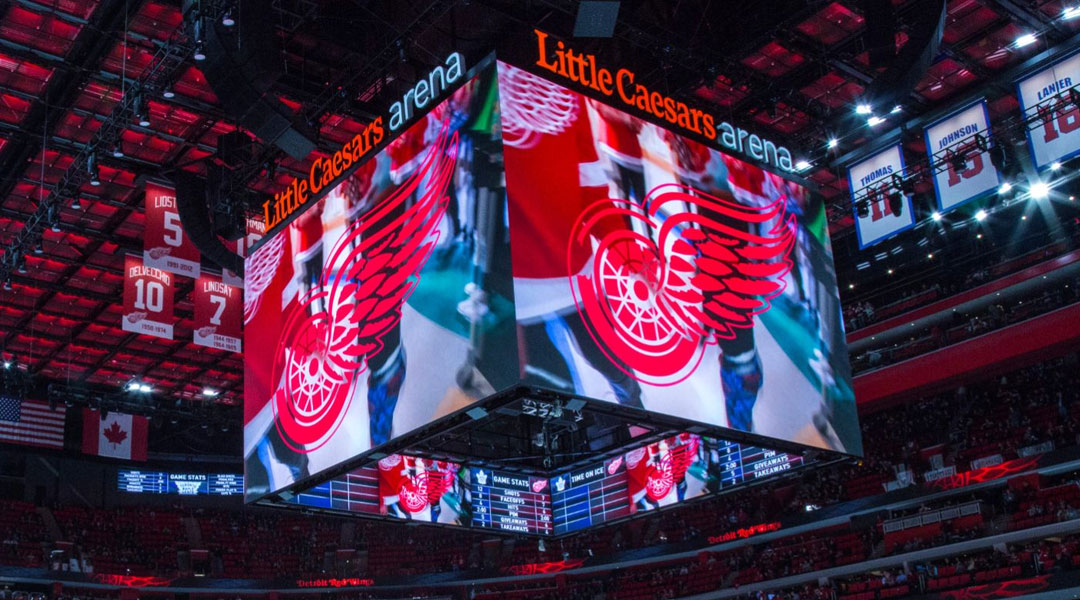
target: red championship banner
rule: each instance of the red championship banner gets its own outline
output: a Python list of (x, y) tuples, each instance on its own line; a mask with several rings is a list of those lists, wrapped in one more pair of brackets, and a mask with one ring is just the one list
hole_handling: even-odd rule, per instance
[(147, 183), (145, 194), (145, 212), (146, 216), (143, 263), (148, 267), (160, 269), (180, 275), (196, 278), (200, 275), (200, 253), (191, 240), (184, 234), (177, 209), (175, 190), (158, 184)]
[[(241, 256), (246, 257), (252, 245), (264, 236), (266, 231), (265, 224), (263, 221), (251, 218), (246, 218), (246, 235), (241, 239), (231, 242), (227, 242), (227, 247)], [(244, 278), (233, 273), (227, 269), (223, 269), (223, 280), (226, 284), (238, 287), (242, 289), (244, 285)]]
[(146, 266), (138, 257), (129, 255), (125, 261), (124, 307), (122, 319), (122, 330), (172, 340), (173, 336), (173, 275), (161, 269)]
[(219, 277), (205, 273), (199, 277), (193, 293), (194, 311), (194, 344), (234, 352), (241, 352), (241, 333), (243, 314), (243, 306), (241, 288), (224, 283)]

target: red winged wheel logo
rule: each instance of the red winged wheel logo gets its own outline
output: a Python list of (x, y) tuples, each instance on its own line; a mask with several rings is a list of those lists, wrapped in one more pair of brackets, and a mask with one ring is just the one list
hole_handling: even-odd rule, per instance
[(699, 365), (706, 345), (733, 338), (737, 329), (753, 327), (753, 317), (769, 309), (771, 300), (784, 290), (784, 277), (792, 267), (789, 256), (795, 240), (795, 217), (786, 214), (784, 197), (764, 207), (752, 207), (676, 184), (663, 184), (649, 191), (642, 206), (621, 200), (605, 200), (592, 204), (581, 214), (570, 241), (568, 257), (576, 255), (574, 248), (591, 250), (594, 262), (581, 274), (568, 267), (576, 306), (592, 336), (611, 362), (642, 383), (671, 386), (687, 378)]
[[(382, 337), (400, 323), (403, 304), (415, 288), (421, 271), (439, 239), (438, 226), (448, 206), (447, 189), (455, 166), (458, 148), (458, 133), (450, 134), (446, 121), (421, 166), (401, 186), (347, 229), (327, 255), (320, 282), (300, 300), (287, 317), (276, 352), (273, 376), (281, 383), (272, 400), (276, 425), (285, 443), (296, 452), (307, 453), (318, 449), (334, 435), (348, 410), (359, 376), (366, 371), (367, 358), (382, 349)], [(420, 190), (414, 204), (406, 204)]]

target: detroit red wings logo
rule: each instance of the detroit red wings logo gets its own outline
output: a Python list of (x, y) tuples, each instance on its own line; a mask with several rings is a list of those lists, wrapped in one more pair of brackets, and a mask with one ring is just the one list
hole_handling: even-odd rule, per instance
[[(340, 426), (354, 394), (359, 375), (366, 371), (367, 358), (382, 349), (382, 337), (400, 323), (403, 305), (417, 284), (420, 272), (439, 240), (438, 227), (448, 204), (446, 193), (456, 162), (459, 136), (449, 134), (446, 122), (420, 167), (384, 200), (347, 228), (327, 255), (319, 282), (288, 313), (276, 353), (273, 374), (280, 383), (272, 401), (276, 426), (287, 446), (298, 452), (312, 452), (326, 443)], [(406, 205), (419, 189), (420, 195), (412, 205)]]
[(786, 215), (782, 198), (760, 209), (706, 194), (678, 184), (665, 184), (650, 190), (642, 206), (615, 200), (603, 200), (588, 207), (577, 221), (567, 256), (575, 256), (575, 246), (593, 251), (593, 264), (582, 274), (568, 267), (575, 303), (589, 330), (612, 363), (641, 382), (656, 385), (673, 385), (687, 378), (699, 365), (706, 345), (734, 337), (737, 329), (753, 327), (753, 317), (769, 309), (771, 299), (784, 291), (783, 277), (792, 269), (789, 254), (795, 242), (795, 217)]
[(646, 480), (645, 488), (648, 498), (655, 502), (658, 502), (669, 494), (675, 483), (672, 461), (670, 456), (663, 456), (655, 467), (649, 469)]

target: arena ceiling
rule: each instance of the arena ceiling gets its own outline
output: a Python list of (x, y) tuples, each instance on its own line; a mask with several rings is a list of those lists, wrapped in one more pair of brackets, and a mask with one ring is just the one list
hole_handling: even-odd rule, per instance
[[(25, 254), (25, 269), (9, 267), (11, 290), (0, 290), (0, 351), (38, 389), (109, 391), (137, 378), (155, 389), (146, 406), (206, 410), (206, 405), (238, 405), (243, 373), (239, 356), (192, 345), (192, 281), (182, 280), (176, 292), (176, 341), (147, 338), (121, 330), (122, 264), (126, 253), (142, 253), (142, 179), (178, 168), (200, 173), (216, 149), (217, 136), (237, 129), (188, 53), (157, 74), (176, 93), (149, 97), (147, 125), (123, 122), (119, 154), (99, 154), (101, 186), (65, 179), (85, 146), (172, 46), (193, 43), (180, 3), (166, 0), (11, 0), (0, 3), (0, 249), (9, 246), (58, 185), (78, 185), (45, 229), (40, 248)], [(845, 178), (831, 162), (866, 143), (872, 131), (852, 119), (854, 104), (878, 72), (870, 64), (858, 1), (782, 0), (757, 3), (716, 0), (623, 0), (614, 40), (588, 41), (616, 59), (638, 65), (640, 74), (736, 123), (787, 143), (816, 165), (805, 173), (833, 205), (833, 235), (850, 234)], [(277, 22), (283, 72), (274, 89), (281, 99), (319, 128), (321, 151), (331, 150), (360, 131), (371, 115), (382, 112), (404, 83), (427, 71), (452, 49), (479, 51), (499, 41), (509, 26), (539, 26), (560, 35), (570, 35), (578, 3), (574, 0), (268, 0)], [(1080, 20), (1063, 20), (1060, 0), (949, 0), (943, 49), (901, 107), (906, 119), (933, 112), (977, 90), (986, 89), (994, 118), (1019, 111), (1003, 72), (1072, 37)], [(245, 169), (247, 187), (261, 194), (272, 194), (310, 165), (264, 147)], [(897, 45), (903, 45), (916, 0), (893, 0), (898, 16)], [(1023, 33), (1038, 34), (1034, 44), (1020, 48), (1013, 42)], [(223, 11), (230, 3), (204, 0), (202, 10)], [(215, 399), (203, 395), (204, 388), (221, 392)], [(923, 152), (917, 142), (907, 144), (912, 153)]]

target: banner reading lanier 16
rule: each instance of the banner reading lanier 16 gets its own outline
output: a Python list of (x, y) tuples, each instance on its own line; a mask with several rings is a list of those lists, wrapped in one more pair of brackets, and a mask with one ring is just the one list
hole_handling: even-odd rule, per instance
[[(518, 372), (504, 196), (501, 180), (494, 68), (454, 91), (290, 223), (245, 259), (245, 482), (247, 499), (254, 499), (299, 482), (518, 381)], [(371, 125), (380, 139), (385, 126), (379, 119)]]
[(513, 262), (514, 294), (527, 383), (714, 425), (853, 454), (862, 453), (823, 202), (795, 183), (523, 70), (499, 62), (499, 85)]

